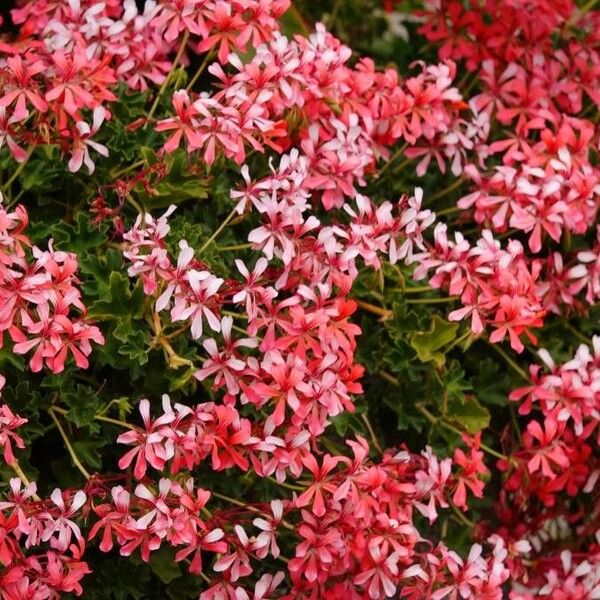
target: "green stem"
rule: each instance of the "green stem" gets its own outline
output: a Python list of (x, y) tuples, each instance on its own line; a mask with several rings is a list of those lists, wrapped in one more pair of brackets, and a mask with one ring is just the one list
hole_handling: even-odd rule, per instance
[(381, 179), (385, 173), (398, 158), (402, 156), (409, 144), (405, 143), (396, 151), (384, 165), (379, 172), (378, 179)]
[(393, 315), (392, 311), (383, 308), (373, 304), (360, 300), (356, 300), (357, 305), (362, 309), (373, 314), (380, 316), (384, 318), (389, 318)]
[(451, 184), (445, 188), (439, 191), (427, 199), (428, 203), (433, 202), (441, 198), (460, 187), (464, 182), (464, 177), (459, 177)]
[[(127, 429), (134, 430), (138, 429), (135, 426), (123, 421), (115, 419), (98, 414), (94, 416), (94, 420), (108, 423)], [(68, 411), (62, 408), (58, 407), (53, 407), (52, 411), (63, 415), (67, 415)]]
[[(248, 334), (247, 330), (240, 327), (236, 325), (234, 325), (233, 324), (232, 329), (244, 336), (248, 336)], [(261, 339), (260, 337), (256, 339)]]
[(151, 122), (152, 119), (162, 96), (165, 91), (180, 60), (185, 50), (189, 37), (189, 31), (186, 30), (176, 56), (173, 64), (160, 89), (148, 114), (146, 125)]
[(465, 83), (468, 79), (471, 74), (471, 72), (467, 70), (463, 76), (455, 85), (459, 90), (460, 90)]
[[(16, 474), (26, 486), (29, 486), (31, 483), (23, 471), (16, 457), (13, 462), (9, 466), (13, 469)], [(37, 501), (41, 501), (41, 498), (37, 494), (33, 494), (33, 498)]]
[(20, 163), (18, 165), (12, 175), (4, 185), (3, 188), (5, 191), (9, 191), (12, 184), (20, 175), (28, 162), (34, 149), (33, 145), (29, 150), (25, 159)]
[(231, 311), (226, 310), (222, 310), (220, 311), (222, 315), (230, 316), (234, 318), (238, 318), (246, 320), (248, 319), (248, 316), (244, 313), (238, 313)]
[(382, 455), (384, 451), (371, 424), (367, 414), (362, 413), (361, 417), (368, 431), (372, 441), (373, 445), (378, 452)]
[(581, 341), (587, 345), (592, 345), (592, 340), (579, 331), (566, 320), (562, 322), (564, 326), (567, 329)]
[[(416, 409), (420, 412), (434, 425), (438, 425), (443, 427), (457, 435), (462, 436), (464, 432), (455, 427), (442, 418), (437, 418), (431, 413), (421, 404), (416, 404)], [(501, 460), (510, 461), (509, 457), (480, 442), (480, 448), (485, 452)]]
[(202, 254), (222, 232), (226, 228), (236, 215), (237, 213), (236, 209), (234, 208), (225, 219), (218, 228), (204, 244), (200, 249), (198, 254)]
[(71, 458), (73, 463), (82, 474), (86, 480), (89, 480), (91, 477), (90, 473), (88, 472), (80, 461), (66, 433), (55, 414), (54, 410), (51, 408), (47, 411), (50, 416), (54, 422), (64, 442), (66, 448)]
[(459, 298), (450, 296), (452, 297), (432, 298), (427, 298), (406, 300), (406, 304), (437, 304), (448, 303), (456, 301)]
[[(230, 503), (237, 506), (246, 508), (248, 511), (264, 515), (270, 517), (268, 514), (253, 506), (241, 501), (231, 497), (218, 493), (219, 492), (210, 491), (212, 497), (214, 497)], [(295, 529), (293, 525), (282, 519), (281, 524), (285, 527), (292, 530)]]
[(146, 212), (139, 204), (131, 195), (132, 194), (128, 194), (126, 198), (129, 203), (133, 206), (140, 215), (144, 215)]
[(213, 497), (217, 498), (235, 505), (238, 506), (247, 508), (253, 512), (262, 512), (258, 510), (258, 509), (236, 499), (216, 492), (211, 490), (210, 492)]
[(396, 292), (400, 292), (405, 294), (418, 293), (422, 293), (432, 291), (436, 291), (429, 286), (421, 286), (419, 287), (404, 287), (392, 288), (388, 291)]
[(111, 424), (126, 429), (134, 430), (138, 429), (135, 426), (123, 421), (116, 419), (100, 415), (96, 415), (94, 418), (95, 420)]
[(463, 97), (469, 97), (473, 88), (476, 84), (478, 80), (478, 77), (474, 75), (473, 77), (467, 86), (462, 93)]
[(396, 378), (392, 375), (384, 371), (380, 371), (378, 374), (380, 377), (389, 383), (397, 387), (399, 387), (400, 384), (397, 378)]
[(310, 36), (311, 30), (306, 21), (296, 6), (293, 3), (288, 10), (292, 14), (293, 14), (296, 21), (300, 25), (302, 30), (301, 33), (306, 37)]
[(407, 158), (395, 168), (393, 169), (392, 174), (396, 175), (403, 171), (405, 168), (413, 162), (413, 158)]
[(129, 172), (136, 169), (141, 166), (145, 164), (146, 161), (143, 159), (136, 162), (126, 167), (119, 170), (114, 173), (109, 173), (109, 177), (112, 179), (118, 179)]
[(579, 10), (580, 14), (584, 14), (587, 12), (596, 5), (596, 4), (598, 0), (588, 0)]
[(469, 519), (464, 514), (454, 503), (450, 501), (449, 504), (452, 510), (460, 522), (461, 522), (472, 530), (475, 526), (475, 523)]
[(333, 9), (329, 17), (328, 22), (328, 30), (334, 30), (338, 15), (342, 4), (342, 0), (336, 0), (334, 4)]
[(286, 488), (293, 491), (303, 492), (306, 491), (306, 488), (296, 485), (290, 484), (286, 482), (280, 482), (274, 478), (270, 476), (269, 476), (265, 478), (267, 479), (276, 485), (282, 487)]
[(596, 104), (592, 103), (589, 104), (578, 116), (579, 120), (580, 119), (588, 118), (587, 117), (590, 113), (597, 109), (597, 108)]
[(513, 425), (520, 447), (523, 445), (523, 440), (521, 430), (519, 426), (515, 409), (514, 405), (510, 404), (509, 407), (509, 411), (512, 425)]
[(530, 378), (524, 370), (519, 367), (501, 347), (496, 344), (492, 344), (491, 342), (488, 342), (488, 345), (492, 347), (504, 360), (513, 370), (516, 373), (523, 379), (528, 382), (530, 381)]
[(202, 74), (206, 68), (208, 64), (214, 57), (214, 53), (211, 49), (211, 51), (207, 53), (203, 61), (190, 81), (186, 87), (186, 91), (189, 91), (194, 85)]
[(468, 329), (464, 334), (459, 337), (447, 347), (446, 348), (444, 352), (446, 353), (448, 352), (456, 346), (472, 335), (472, 333), (470, 329)]
[(443, 216), (452, 215), (458, 213), (462, 210), (460, 207), (456, 206), (452, 206), (445, 209), (439, 211), (435, 211), (436, 217)]
[(219, 252), (222, 251), (235, 251), (249, 249), (251, 248), (253, 244), (251, 243), (246, 243), (242, 244), (227, 246), (218, 246), (217, 249)]

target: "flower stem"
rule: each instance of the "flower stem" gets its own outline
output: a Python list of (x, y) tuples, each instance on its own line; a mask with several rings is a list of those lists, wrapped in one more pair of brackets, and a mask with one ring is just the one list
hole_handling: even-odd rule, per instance
[(392, 375), (384, 371), (380, 371), (378, 374), (380, 377), (389, 383), (397, 387), (400, 385), (400, 384), (397, 378), (396, 378)]
[[(420, 412), (434, 425), (439, 425), (456, 434), (462, 436), (464, 432), (450, 424), (445, 419), (436, 417), (431, 413), (421, 404), (416, 404), (415, 406), (419, 412)], [(501, 460), (510, 461), (509, 457), (480, 442), (480, 448), (485, 452)]]
[(383, 455), (384, 451), (371, 424), (367, 414), (362, 413), (361, 417), (368, 431), (371, 438), (372, 443), (375, 448), (379, 453), (379, 454)]
[[(27, 487), (32, 483), (30, 481), (23, 471), (16, 457), (13, 462), (9, 466), (13, 469), (16, 474)], [(41, 498), (37, 494), (33, 494), (33, 498), (37, 501), (41, 501)]]
[(515, 407), (511, 404), (509, 407), (509, 411), (512, 424), (517, 438), (521, 447), (523, 444), (523, 440), (521, 430), (518, 421), (516, 412)]
[(202, 254), (214, 241), (222, 232), (226, 228), (236, 215), (237, 213), (236, 209), (234, 208), (225, 219), (218, 228), (204, 244), (199, 250), (198, 254)]
[[(211, 490), (210, 492), (212, 496), (240, 507), (246, 508), (248, 511), (263, 515), (269, 517), (270, 515), (253, 506), (243, 502), (231, 497), (218, 493)], [(295, 529), (293, 525), (282, 519), (281, 524), (285, 527), (292, 530)]]
[(452, 215), (458, 213), (462, 210), (460, 207), (456, 206), (452, 206), (445, 209), (438, 211), (435, 213), (437, 217), (441, 216), (445, 216)]
[(412, 299), (406, 300), (406, 304), (439, 304), (453, 302), (457, 300), (458, 298), (454, 296), (449, 296), (451, 297), (432, 298)]
[(464, 177), (459, 177), (452, 183), (445, 188), (439, 191), (435, 194), (428, 198), (428, 203), (432, 203), (441, 198), (460, 187), (464, 182)]
[(458, 520), (471, 529), (475, 528), (475, 523), (469, 519), (464, 514), (453, 502), (449, 502), (450, 507), (456, 516)]
[(297, 24), (300, 25), (302, 31), (301, 32), (306, 38), (311, 34), (311, 30), (305, 19), (302, 15), (297, 7), (293, 4), (288, 8), (288, 12), (293, 15), (295, 19)]
[(129, 172), (132, 171), (145, 164), (146, 160), (142, 159), (130, 165), (119, 170), (114, 173), (111, 172), (109, 175), (111, 179), (118, 179)]
[(281, 482), (277, 481), (274, 477), (269, 476), (265, 478), (279, 486), (295, 491), (303, 492), (307, 489), (306, 488), (296, 485), (290, 484), (286, 482)]
[(563, 326), (571, 332), (578, 339), (587, 345), (592, 345), (592, 340), (588, 337), (583, 334), (567, 321), (563, 321)]
[[(415, 404), (416, 408), (433, 424), (438, 424), (459, 435), (463, 435), (461, 431), (444, 420), (436, 417), (431, 413), (421, 404)], [(504, 454), (500, 453), (481, 442), (480, 448), (489, 454), (499, 459), (511, 462), (511, 458)], [(381, 378), (396, 386), (400, 386), (398, 380), (390, 374), (384, 371), (380, 371), (378, 374)]]
[(140, 205), (130, 194), (127, 195), (127, 200), (135, 209), (140, 215), (144, 215), (146, 211)]
[(598, 0), (588, 0), (588, 2), (582, 6), (579, 10), (580, 14), (584, 14), (594, 7)]
[(505, 361), (513, 370), (516, 373), (523, 379), (529, 382), (530, 378), (524, 370), (519, 367), (501, 347), (496, 344), (488, 343)]
[(202, 74), (206, 68), (208, 64), (214, 57), (214, 52), (211, 51), (207, 53), (203, 61), (190, 81), (186, 87), (186, 91), (189, 91), (194, 85)]
[(367, 302), (360, 300), (356, 300), (357, 305), (364, 310), (371, 313), (382, 317), (386, 319), (391, 317), (393, 313), (389, 310)]
[(161, 98), (165, 91), (171, 79), (173, 74), (179, 63), (189, 39), (189, 31), (186, 30), (176, 56), (174, 62), (161, 87), (148, 114), (147, 118), (146, 127), (151, 122)]
[(55, 414), (55, 413), (52, 407), (47, 411), (50, 416), (54, 422), (64, 442), (66, 448), (71, 457), (73, 463), (82, 474), (88, 481), (91, 477), (90, 473), (87, 471), (80, 461), (66, 433)]
[(413, 158), (407, 158), (402, 162), (397, 166), (397, 167), (393, 169), (393, 174), (398, 174), (404, 170), (407, 166), (413, 162)]
[[(128, 423), (120, 420), (108, 417), (101, 415), (95, 415), (93, 418), (98, 421), (109, 423), (126, 429), (134, 430), (138, 429), (133, 425)], [(67, 415), (68, 411), (62, 408), (58, 407), (53, 407), (52, 411), (63, 415)]]
[(409, 144), (405, 143), (397, 150), (383, 166), (378, 175), (378, 179), (381, 179), (386, 172), (397, 159), (402, 156)]
[(418, 287), (412, 287), (396, 288), (391, 291), (397, 291), (402, 292), (406, 294), (417, 293), (422, 293), (432, 291), (435, 289), (429, 286), (420, 286)]
[(249, 249), (251, 248), (253, 244), (251, 243), (243, 243), (245, 244), (240, 244), (228, 246), (218, 246), (217, 249), (219, 252), (222, 251), (235, 251)]
[(450, 345), (445, 348), (444, 352), (447, 353), (452, 349), (467, 339), (472, 335), (472, 331), (469, 329), (467, 329), (466, 332), (454, 340)]
[(26, 158), (20, 163), (6, 183), (2, 186), (4, 191), (9, 191), (12, 184), (21, 174), (33, 152), (34, 148), (33, 145), (28, 152)]

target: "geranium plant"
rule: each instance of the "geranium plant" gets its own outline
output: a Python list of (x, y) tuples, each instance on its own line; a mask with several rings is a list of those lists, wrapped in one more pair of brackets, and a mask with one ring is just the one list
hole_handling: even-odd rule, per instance
[(7, 11), (0, 39), (0, 594), (1, 600), (189, 598), (204, 600), (335, 599), (479, 600), (600, 599), (600, 326), (600, 250), (599, 205), (600, 10), (568, 0), (404, 1), (214, 0), (20, 0)]

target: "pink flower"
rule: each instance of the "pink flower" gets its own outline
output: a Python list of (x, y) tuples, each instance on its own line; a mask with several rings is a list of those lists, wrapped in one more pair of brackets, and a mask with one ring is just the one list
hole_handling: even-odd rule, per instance
[(81, 167), (84, 162), (91, 175), (95, 169), (95, 165), (90, 156), (89, 149), (92, 148), (104, 157), (108, 157), (109, 151), (105, 146), (94, 141), (90, 138), (98, 132), (105, 118), (105, 109), (101, 107), (96, 107), (93, 112), (93, 120), (91, 128), (86, 122), (78, 121), (75, 125), (75, 130), (72, 136), (72, 144), (71, 158), (69, 162), (69, 171), (73, 172), (77, 172)]
[(119, 435), (117, 442), (136, 446), (128, 452), (119, 460), (119, 469), (127, 469), (135, 458), (134, 476), (139, 480), (145, 476), (148, 462), (156, 470), (162, 470), (167, 460), (173, 457), (174, 453), (173, 441), (168, 436), (168, 429), (164, 427), (175, 421), (175, 414), (169, 410), (153, 422), (150, 418), (150, 404), (147, 399), (140, 400), (139, 408), (144, 424), (144, 431), (136, 429)]

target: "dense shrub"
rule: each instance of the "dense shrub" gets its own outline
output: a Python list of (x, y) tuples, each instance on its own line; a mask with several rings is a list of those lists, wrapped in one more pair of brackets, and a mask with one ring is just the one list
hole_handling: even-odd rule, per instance
[(600, 298), (600, 229), (596, 228), (599, 197), (600, 13), (567, 0), (514, 0), (405, 2), (252, 0), (33, 0), (17, 2), (0, 37), (0, 333), (0, 599), (9, 600), (64, 598), (337, 599), (600, 599), (600, 343), (597, 305)]

